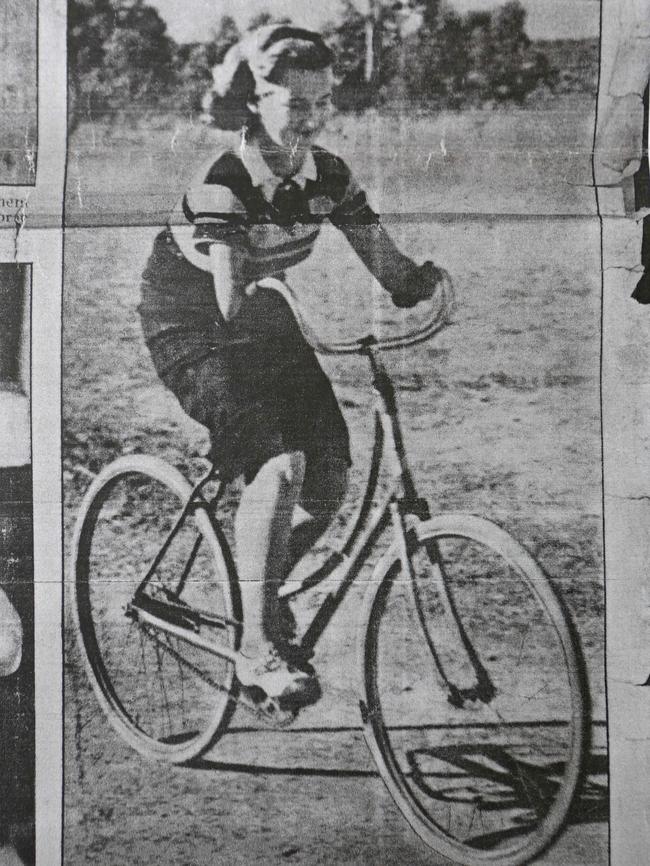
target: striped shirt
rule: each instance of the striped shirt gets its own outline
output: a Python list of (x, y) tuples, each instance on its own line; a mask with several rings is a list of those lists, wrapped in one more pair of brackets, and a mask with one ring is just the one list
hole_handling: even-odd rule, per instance
[(171, 216), (168, 227), (158, 236), (143, 276), (140, 310), (145, 337), (152, 351), (155, 344), (159, 372), (190, 362), (219, 346), (281, 336), (296, 331), (292, 316), (280, 299), (263, 292), (246, 297), (237, 315), (226, 323), (216, 302), (209, 250), (212, 244), (227, 245), (231, 282), (239, 290), (268, 276), (284, 277), (286, 271), (309, 257), (325, 218), (340, 229), (369, 269), (389, 292), (398, 290), (415, 265), (394, 247), (343, 160), (314, 145), (298, 175), (284, 181), (272, 174), (257, 147), (252, 143), (238, 152), (225, 150), (200, 171)]

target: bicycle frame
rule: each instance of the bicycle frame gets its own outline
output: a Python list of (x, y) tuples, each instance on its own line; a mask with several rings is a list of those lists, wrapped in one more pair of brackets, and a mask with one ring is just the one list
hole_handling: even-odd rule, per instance
[[(425, 500), (418, 498), (405, 450), (398, 415), (394, 386), (376, 349), (370, 344), (362, 352), (369, 359), (376, 402), (374, 440), (369, 473), (362, 501), (353, 526), (341, 550), (332, 554), (320, 568), (306, 578), (296, 587), (286, 586), (280, 590), (279, 597), (286, 598), (297, 596), (318, 585), (340, 568), (341, 572), (337, 586), (327, 594), (307, 629), (300, 644), (300, 650), (309, 657), (332, 618), (342, 603), (371, 550), (384, 530), (392, 522), (396, 537), (406, 546), (406, 519), (410, 516), (423, 520), (429, 517), (428, 505)], [(377, 496), (382, 466), (388, 463), (392, 472), (388, 486), (377, 503)]]
[[(423, 613), (409, 555), (409, 521), (414, 524), (430, 517), (427, 501), (418, 497), (405, 450), (399, 419), (394, 386), (377, 349), (370, 342), (362, 349), (370, 364), (376, 401), (374, 442), (369, 473), (360, 508), (350, 532), (341, 550), (331, 553), (324, 563), (296, 586), (286, 585), (279, 590), (278, 597), (286, 599), (300, 595), (319, 585), (340, 569), (338, 583), (325, 597), (294, 651), (303, 660), (310, 659), (320, 638), (346, 597), (371, 550), (388, 525), (392, 523), (404, 572), (411, 584), (417, 613), (424, 626)], [(221, 484), (213, 497), (207, 499), (202, 491), (208, 482), (218, 477), (212, 468), (198, 483), (136, 592), (128, 614), (214, 654), (236, 662), (237, 652), (203, 637), (199, 632), (201, 624), (212, 627), (236, 627), (241, 637), (244, 623), (228, 621), (217, 615), (187, 607), (178, 599), (169, 598), (165, 602), (152, 598), (143, 591), (173, 539), (190, 513), (198, 508), (204, 510), (216, 531), (220, 531), (214, 513), (222, 488)], [(425, 626), (424, 631), (433, 660), (452, 703), (461, 706), (467, 700), (480, 699), (488, 703), (495, 691), (489, 677), (477, 656), (457, 615), (454, 601), (448, 590), (436, 547), (426, 550), (435, 569), (439, 594), (457, 628), (457, 635), (476, 674), (476, 686), (460, 689), (448, 679), (433, 642)], [(391, 469), (390, 482), (381, 499), (376, 502), (382, 465), (389, 461)], [(198, 550), (199, 538), (189, 557), (177, 591), (178, 597)]]
[[(338, 547), (304, 578), (306, 562), (290, 576), (277, 594), (284, 602), (320, 587), (319, 604), (297, 645), (283, 646), (283, 661), (296, 667), (313, 656), (316, 647), (375, 547), (370, 580), (362, 579), (363, 596), (357, 623), (358, 701), (364, 735), (383, 781), (411, 827), (433, 850), (459, 863), (527, 863), (556, 838), (574, 802), (589, 746), (589, 698), (582, 655), (570, 618), (542, 569), (506, 531), (482, 517), (460, 513), (430, 515), (426, 501), (419, 498), (406, 454), (393, 383), (383, 361), (382, 350), (420, 343), (439, 329), (433, 319), (412, 334), (379, 342), (374, 336), (329, 346), (307, 339), (318, 352), (363, 355), (370, 365), (375, 400), (373, 449), (363, 495)], [(227, 485), (213, 465), (193, 487), (178, 469), (151, 455), (126, 455), (113, 462), (92, 482), (79, 511), (73, 545), (73, 613), (83, 656), (99, 702), (118, 732), (142, 754), (181, 765), (202, 756), (227, 730), (234, 713), (240, 707), (275, 727), (290, 723), (298, 714), (258, 686), (240, 683), (240, 644), (245, 625), (236, 566), (216, 511)], [(478, 718), (476, 705), (464, 718), (455, 711), (467, 702), (491, 704), (497, 686), (504, 699)], [(204, 607), (223, 583), (222, 615), (187, 602), (185, 596)], [(471, 634), (495, 677), (494, 685), (469, 638)], [(180, 561), (170, 547), (184, 526)], [(209, 658), (197, 661), (187, 645), (203, 650)], [(217, 656), (230, 662), (224, 669), (212, 671)], [(550, 701), (555, 667), (563, 667)], [(208, 566), (197, 558), (202, 544), (207, 550)], [(136, 627), (125, 630), (124, 613)], [(392, 525), (392, 538), (380, 537)]]
[[(285, 599), (304, 593), (320, 584), (340, 569), (338, 584), (325, 597), (294, 651), (301, 660), (313, 657), (315, 646), (348, 593), (368, 554), (388, 524), (392, 522), (402, 567), (412, 587), (416, 610), (423, 626), (430, 652), (452, 703), (461, 706), (466, 699), (489, 701), (494, 693), (494, 688), (458, 617), (454, 600), (449, 592), (437, 546), (427, 548), (440, 598), (455, 625), (458, 637), (476, 674), (476, 685), (462, 690), (449, 681), (427, 628), (409, 555), (409, 522), (426, 520), (431, 516), (426, 500), (418, 497), (403, 441), (394, 386), (380, 355), (383, 349), (394, 349), (422, 342), (444, 327), (446, 316), (454, 300), (450, 282), (443, 285), (441, 308), (427, 324), (406, 337), (378, 341), (373, 335), (349, 343), (323, 344), (304, 320), (292, 291), (277, 279), (267, 279), (257, 287), (278, 292), (288, 303), (306, 339), (315, 350), (327, 354), (361, 354), (369, 360), (376, 400), (374, 443), (370, 469), (362, 502), (352, 529), (341, 550), (333, 552), (321, 566), (294, 587), (287, 583), (277, 595)], [(144, 589), (187, 516), (195, 509), (204, 509), (216, 533), (221, 534), (214, 512), (222, 490), (221, 483), (214, 496), (207, 500), (202, 490), (209, 481), (219, 479), (213, 468), (197, 483), (176, 523), (138, 588), (127, 613), (219, 656), (236, 661), (238, 652), (212, 642), (198, 634), (201, 625), (236, 628), (241, 639), (243, 623), (226, 621), (223, 617), (190, 608), (178, 598), (202, 540), (197, 541), (179, 581), (176, 597), (163, 602), (145, 594)], [(382, 465), (390, 460), (391, 480), (381, 500), (375, 504)]]
[[(338, 586), (326, 596), (307, 629), (297, 650), (306, 658), (311, 656), (319, 639), (346, 596), (370, 551), (391, 520), (397, 536), (406, 545), (406, 518), (410, 515), (422, 520), (429, 516), (427, 502), (418, 498), (406, 455), (398, 417), (394, 386), (375, 347), (370, 342), (363, 352), (370, 362), (377, 404), (375, 410), (375, 434), (369, 474), (361, 504), (352, 528), (341, 550), (332, 552), (325, 562), (297, 586), (286, 585), (278, 592), (279, 598), (290, 598), (306, 592), (320, 584), (340, 569)], [(214, 512), (222, 491), (221, 482), (214, 496), (207, 498), (203, 491), (208, 482), (219, 479), (213, 468), (196, 484), (189, 499), (150, 566), (134, 595), (131, 613), (151, 624), (221, 656), (234, 659), (236, 654), (220, 645), (207, 642), (196, 633), (201, 624), (242, 627), (241, 623), (227, 622), (221, 617), (192, 609), (170, 598), (166, 601), (153, 599), (143, 591), (190, 513), (201, 508), (217, 530)], [(392, 454), (390, 483), (380, 500), (376, 502), (382, 466), (386, 463), (388, 453)], [(180, 577), (177, 595), (181, 593), (185, 579), (198, 552), (199, 538)]]

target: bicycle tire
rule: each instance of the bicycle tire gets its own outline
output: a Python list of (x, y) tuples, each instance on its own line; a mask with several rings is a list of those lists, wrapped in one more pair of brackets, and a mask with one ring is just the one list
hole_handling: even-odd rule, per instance
[[(548, 847), (563, 828), (580, 787), (589, 746), (589, 697), (583, 658), (573, 624), (552, 584), (526, 550), (497, 525), (469, 514), (447, 514), (425, 521), (409, 534), (408, 551), (414, 578), (400, 579), (402, 568), (397, 546), (388, 551), (379, 566), (367, 596), (359, 633), (362, 710), (365, 738), (385, 784), (407, 821), (424, 842), (447, 858), (464, 866), (519, 866), (532, 860)], [(459, 618), (497, 692), (489, 702), (469, 701), (462, 707), (452, 705), (431, 657), (430, 641), (444, 658), (443, 669), (454, 677), (467, 671), (467, 655), (459, 651), (458, 637), (440, 640), (448, 614), (431, 578), (432, 552), (439, 555)], [(426, 681), (416, 674), (418, 662), (423, 660)]]
[[(177, 764), (188, 762), (206, 752), (225, 730), (236, 705), (237, 685), (233, 664), (126, 615), (130, 599), (193, 490), (180, 471), (156, 457), (134, 454), (115, 460), (96, 477), (83, 499), (75, 527), (72, 552), (71, 602), (78, 642), (92, 688), (109, 721), (126, 742), (145, 757)], [(152, 595), (180, 591), (180, 601), (223, 616), (230, 624), (241, 620), (241, 605), (237, 581), (228, 546), (218, 526), (203, 509), (193, 509), (158, 566), (146, 590)], [(238, 648), (240, 630), (234, 625), (228, 625), (213, 635), (230, 648)], [(181, 585), (178, 567), (190, 565)], [(198, 551), (192, 560), (188, 552), (199, 538)]]

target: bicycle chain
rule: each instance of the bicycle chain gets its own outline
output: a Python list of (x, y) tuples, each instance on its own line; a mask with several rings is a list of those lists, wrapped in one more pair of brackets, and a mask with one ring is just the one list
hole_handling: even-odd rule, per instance
[(179, 663), (190, 669), (212, 688), (227, 695), (229, 700), (269, 725), (276, 727), (284, 727), (294, 721), (295, 717), (291, 714), (291, 718), (283, 722), (279, 722), (277, 718), (273, 718), (258, 706), (244, 699), (239, 694), (236, 698), (230, 689), (215, 680), (183, 656), (167, 642), (163, 640), (147, 626), (141, 624), (140, 627), (144, 633), (155, 641), (157, 645), (167, 652)]

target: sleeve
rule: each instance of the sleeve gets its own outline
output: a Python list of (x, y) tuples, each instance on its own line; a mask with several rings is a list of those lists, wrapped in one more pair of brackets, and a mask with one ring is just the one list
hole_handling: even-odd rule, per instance
[(607, 19), (613, 31), (611, 36), (612, 64), (607, 87), (602, 90), (602, 103), (599, 107), (597, 131), (593, 158), (596, 186), (616, 186), (638, 171), (644, 148), (647, 144), (643, 139), (644, 120), (643, 95), (650, 76), (650, 0), (627, 0), (618, 6), (619, 16), (617, 20)]
[(616, 48), (616, 53), (608, 89), (609, 96), (621, 97), (631, 94), (642, 96), (650, 76), (650, 0), (628, 0), (619, 7), (620, 21), (619, 36)]
[(170, 227), (174, 238), (183, 255), (193, 264), (203, 270), (210, 270), (210, 247), (214, 244), (223, 244), (230, 247), (241, 246), (247, 235), (245, 213), (237, 207), (238, 203), (225, 178), (219, 170), (221, 159), (202, 167), (193, 178), (187, 190), (177, 204), (170, 218)]
[(373, 210), (368, 202), (366, 194), (361, 188), (345, 165), (341, 161), (339, 171), (343, 175), (344, 183), (339, 183), (339, 188), (344, 188), (339, 202), (330, 215), (330, 220), (344, 235), (351, 246), (369, 271), (391, 295), (401, 292), (404, 286), (413, 279), (417, 267), (411, 259), (400, 251), (382, 225), (379, 217)]

